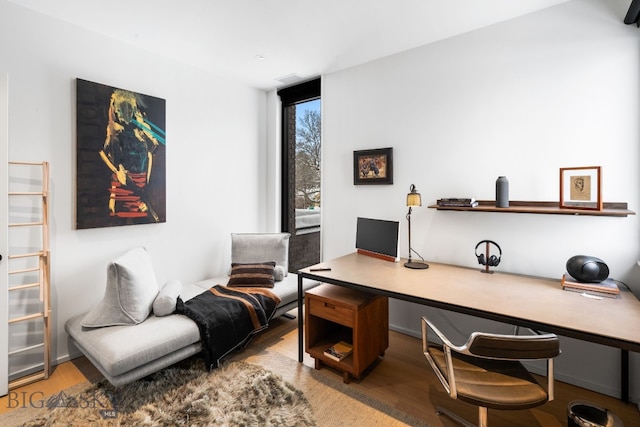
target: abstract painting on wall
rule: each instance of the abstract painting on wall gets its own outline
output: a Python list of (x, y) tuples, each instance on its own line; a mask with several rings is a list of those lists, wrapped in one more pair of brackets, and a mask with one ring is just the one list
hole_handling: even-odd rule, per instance
[(166, 141), (165, 137), (166, 111), (166, 100), (80, 79), (76, 79), (77, 148), (76, 187), (76, 228), (81, 229), (166, 222)]

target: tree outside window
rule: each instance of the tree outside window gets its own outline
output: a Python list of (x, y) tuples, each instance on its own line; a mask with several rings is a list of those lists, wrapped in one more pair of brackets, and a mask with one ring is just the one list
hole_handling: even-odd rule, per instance
[(295, 158), (295, 209), (306, 209), (320, 207), (321, 203), (320, 188), (321, 146), (321, 125), (320, 100), (314, 100), (297, 105), (296, 141)]

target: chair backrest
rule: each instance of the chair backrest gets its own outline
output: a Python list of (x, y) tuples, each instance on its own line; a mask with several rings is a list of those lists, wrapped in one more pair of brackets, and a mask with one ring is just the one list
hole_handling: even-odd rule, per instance
[(486, 333), (474, 332), (470, 337), (467, 345), (468, 353), (476, 356), (497, 359), (511, 360), (528, 359), (547, 359), (555, 357), (560, 354), (559, 340), (556, 335), (552, 334), (530, 335), (525, 336), (503, 335)]

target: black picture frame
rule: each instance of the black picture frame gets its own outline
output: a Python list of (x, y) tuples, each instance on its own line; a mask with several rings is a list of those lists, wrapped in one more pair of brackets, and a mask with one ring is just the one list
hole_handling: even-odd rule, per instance
[(381, 148), (379, 149), (361, 150), (353, 152), (353, 167), (354, 185), (388, 185), (393, 184), (393, 148)]

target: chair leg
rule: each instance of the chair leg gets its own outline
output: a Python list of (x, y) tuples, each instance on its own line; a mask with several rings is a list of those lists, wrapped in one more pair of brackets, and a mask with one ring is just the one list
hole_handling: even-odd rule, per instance
[(479, 427), (487, 427), (488, 425), (488, 409), (485, 407), (479, 407), (478, 426)]
[(458, 415), (451, 411), (438, 406), (437, 408), (436, 406), (436, 414), (439, 415), (443, 415), (447, 416), (459, 424), (466, 427), (476, 427), (476, 425), (470, 422)]

